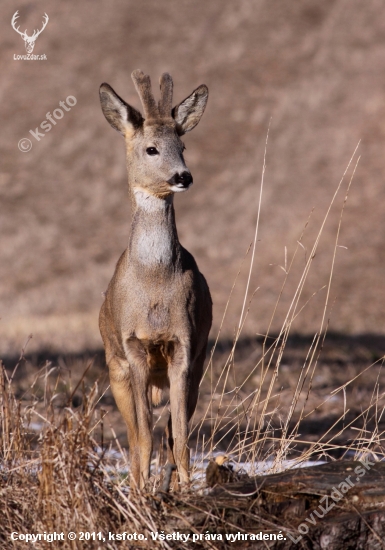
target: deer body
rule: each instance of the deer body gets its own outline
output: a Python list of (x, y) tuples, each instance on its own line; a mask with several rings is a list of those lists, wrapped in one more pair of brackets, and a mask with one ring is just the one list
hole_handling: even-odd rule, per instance
[(126, 422), (130, 450), (131, 474), (134, 483), (142, 488), (149, 477), (152, 448), (152, 406), (160, 401), (162, 389), (169, 387), (171, 413), (167, 431), (168, 462), (176, 464), (181, 482), (188, 482), (189, 453), (188, 448), (188, 423), (195, 409), (212, 318), (212, 305), (208, 286), (192, 255), (182, 247), (178, 239), (173, 202), (173, 193), (186, 190), (192, 184), (192, 178), (184, 162), (183, 145), (179, 136), (193, 128), (202, 116), (207, 99), (207, 88), (202, 86), (171, 112), (172, 82), (170, 75), (163, 75), (161, 82), (161, 100), (157, 107), (152, 96), (149, 78), (139, 71), (135, 71), (132, 75), (144, 107), (146, 118), (126, 103), (105, 83), (101, 88), (101, 100), (103, 112), (111, 125), (125, 136), (129, 187), (132, 205), (132, 223), (128, 247), (122, 255), (107, 290), (105, 300), (100, 313), (100, 329), (104, 343), (112, 390), (118, 406)]

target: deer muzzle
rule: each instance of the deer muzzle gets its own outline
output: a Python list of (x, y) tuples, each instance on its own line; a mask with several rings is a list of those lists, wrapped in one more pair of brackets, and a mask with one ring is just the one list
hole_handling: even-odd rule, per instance
[(188, 189), (193, 182), (192, 174), (188, 171), (184, 171), (181, 173), (175, 173), (173, 177), (167, 182), (177, 190), (179, 189), (182, 190)]

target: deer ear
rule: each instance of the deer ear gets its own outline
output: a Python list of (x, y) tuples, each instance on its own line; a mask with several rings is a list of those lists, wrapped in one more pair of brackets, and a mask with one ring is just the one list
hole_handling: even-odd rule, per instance
[(185, 99), (178, 105), (173, 108), (172, 115), (177, 124), (177, 131), (180, 136), (192, 130), (199, 122), (202, 116), (206, 106), (208, 98), (208, 89), (206, 85), (201, 85), (191, 93), (192, 94)]
[(127, 132), (131, 132), (142, 126), (144, 120), (140, 112), (133, 108), (117, 95), (115, 91), (107, 83), (103, 83), (100, 87), (99, 91), (101, 106), (104, 116), (113, 128), (125, 136)]

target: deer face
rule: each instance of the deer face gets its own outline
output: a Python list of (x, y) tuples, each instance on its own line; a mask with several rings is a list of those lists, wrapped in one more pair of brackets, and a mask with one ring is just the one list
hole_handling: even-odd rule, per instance
[(32, 53), (35, 45), (35, 42), (36, 38), (27, 36), (24, 38), (25, 44), (25, 46), (27, 53)]
[(148, 192), (157, 196), (165, 196), (173, 192), (179, 192), (187, 190), (192, 183), (192, 177), (186, 166), (183, 156), (184, 145), (177, 133), (174, 121), (162, 123), (146, 124), (132, 137), (126, 135), (127, 153), (127, 162), (130, 182), (133, 187), (139, 186)]
[(135, 109), (123, 101), (108, 84), (102, 84), (100, 91), (100, 96), (103, 113), (111, 126), (124, 135), (126, 143), (127, 163), (130, 184), (133, 189), (138, 188), (158, 197), (165, 197), (172, 193), (184, 191), (192, 184), (192, 177), (185, 163), (183, 156), (184, 145), (179, 136), (193, 129), (198, 123), (204, 111), (208, 96), (208, 88), (203, 84), (177, 106), (171, 109), (172, 93), (172, 81), (169, 75), (163, 75), (161, 79), (161, 98), (158, 107), (152, 95), (149, 78), (139, 71), (135, 71), (132, 76), (143, 105), (145, 113), (145, 118)]

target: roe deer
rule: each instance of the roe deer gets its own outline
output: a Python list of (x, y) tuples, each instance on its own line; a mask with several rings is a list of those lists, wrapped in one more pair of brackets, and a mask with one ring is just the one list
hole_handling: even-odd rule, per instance
[(112, 391), (118, 407), (126, 422), (130, 454), (131, 483), (143, 488), (149, 477), (152, 448), (152, 406), (160, 403), (162, 388), (170, 387), (170, 417), (167, 428), (167, 457), (169, 462), (176, 465), (180, 482), (186, 484), (189, 479), (188, 423), (196, 407), (209, 333), (212, 321), (212, 304), (208, 286), (192, 255), (182, 247), (178, 239), (173, 202), (174, 193), (188, 190), (193, 180), (183, 158), (184, 145), (179, 137), (197, 125), (204, 111), (208, 96), (208, 88), (203, 84), (172, 110), (173, 83), (170, 74), (163, 74), (160, 80), (161, 99), (157, 105), (152, 93), (150, 78), (137, 69), (131, 75), (143, 106), (145, 118), (134, 108), (121, 99), (107, 83), (100, 86), (100, 98), (103, 113), (110, 125), (124, 136), (126, 145), (128, 180), (132, 206), (132, 223), (128, 246), (118, 261), (115, 272), (107, 290), (100, 314), (99, 325), (104, 344)]

